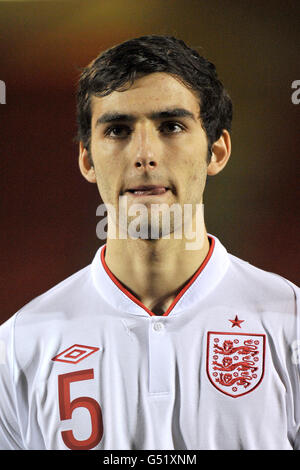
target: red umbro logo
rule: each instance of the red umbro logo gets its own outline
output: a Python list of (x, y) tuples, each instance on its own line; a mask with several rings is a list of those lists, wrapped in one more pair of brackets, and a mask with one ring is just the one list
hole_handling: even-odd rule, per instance
[(76, 364), (80, 362), (92, 354), (99, 350), (99, 348), (82, 345), (78, 344), (74, 344), (74, 345), (70, 347), (53, 358), (51, 359), (54, 361)]

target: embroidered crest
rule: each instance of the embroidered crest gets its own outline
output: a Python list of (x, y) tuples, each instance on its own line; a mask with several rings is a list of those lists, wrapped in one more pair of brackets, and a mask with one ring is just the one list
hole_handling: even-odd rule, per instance
[(265, 335), (261, 334), (255, 334), (223, 332), (208, 332), (207, 339), (207, 375), (213, 386), (223, 393), (235, 398), (246, 394), (253, 391), (259, 385), (263, 378), (264, 372), (265, 346)]

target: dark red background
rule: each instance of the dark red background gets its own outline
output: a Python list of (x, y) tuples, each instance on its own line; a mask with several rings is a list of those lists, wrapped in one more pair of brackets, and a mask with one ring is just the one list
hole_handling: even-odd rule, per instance
[(96, 186), (88, 184), (80, 175), (77, 162), (77, 145), (72, 141), (76, 133), (75, 108), (75, 93), (79, 67), (84, 66), (102, 50), (131, 37), (147, 34), (170, 34), (178, 36), (194, 47), (202, 47), (202, 53), (213, 61), (234, 102), (233, 150), (230, 162), (224, 171), (210, 181), (205, 194), (205, 214), (208, 231), (218, 236), (230, 252), (266, 270), (275, 272), (297, 283), (299, 279), (297, 252), (299, 221), (296, 166), (299, 159), (299, 107), (291, 102), (292, 82), (300, 78), (298, 62), (299, 24), (299, 2), (221, 1), (131, 1), (101, 2), (0, 2), (0, 79), (5, 81), (7, 89), (7, 105), (0, 105), (1, 159), (1, 301), (0, 323), (5, 320), (26, 303), (90, 262), (101, 241), (96, 238), (96, 209), (100, 201)]

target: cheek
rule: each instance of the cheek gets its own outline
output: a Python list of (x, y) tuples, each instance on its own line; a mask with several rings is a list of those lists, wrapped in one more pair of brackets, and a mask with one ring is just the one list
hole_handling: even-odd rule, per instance
[(204, 190), (206, 180), (207, 170), (206, 164), (200, 161), (192, 163), (189, 168), (189, 173), (187, 179), (187, 184), (186, 189), (188, 198), (198, 202), (201, 198)]
[(104, 202), (112, 202), (112, 196), (111, 198), (113, 188), (114, 188), (113, 180), (112, 178), (113, 174), (108, 166), (103, 164), (99, 164), (99, 161), (97, 162), (94, 161), (96, 178), (98, 190), (103, 201)]
[(203, 157), (199, 154), (199, 158), (190, 159), (186, 159), (184, 163), (184, 170), (189, 176), (189, 180), (192, 182), (199, 182), (206, 176), (207, 168), (206, 162)]
[(198, 172), (195, 172), (192, 176), (191, 174), (190, 185), (191, 192), (198, 195), (198, 196), (202, 194), (205, 186), (206, 178), (206, 174), (203, 170), (203, 169), (198, 170)]
[(91, 144), (91, 153), (94, 164), (95, 172), (97, 183), (98, 189), (103, 200), (109, 202), (110, 196), (115, 185), (114, 181), (117, 169), (116, 161), (104, 150), (102, 146), (92, 141)]

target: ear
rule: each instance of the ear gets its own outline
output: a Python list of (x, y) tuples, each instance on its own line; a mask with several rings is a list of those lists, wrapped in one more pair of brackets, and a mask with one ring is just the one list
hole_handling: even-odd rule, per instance
[(91, 159), (86, 148), (84, 147), (82, 142), (80, 142), (79, 145), (79, 166), (81, 173), (87, 181), (91, 182), (92, 183), (96, 183), (96, 179), (94, 167), (91, 161)]
[(212, 153), (211, 160), (207, 168), (207, 174), (211, 176), (215, 175), (221, 171), (224, 168), (228, 161), (231, 153), (231, 142), (230, 135), (228, 131), (224, 129), (221, 136), (212, 146)]

